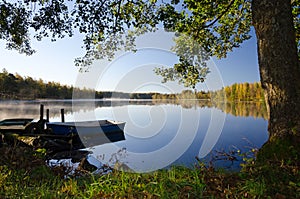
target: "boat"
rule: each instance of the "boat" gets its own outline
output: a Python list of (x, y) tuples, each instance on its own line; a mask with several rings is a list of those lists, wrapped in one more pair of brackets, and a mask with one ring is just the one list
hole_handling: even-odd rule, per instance
[(86, 147), (90, 147), (107, 143), (115, 142), (125, 140), (124, 130), (125, 122), (121, 122), (112, 120), (100, 120), (73, 122), (64, 122), (64, 109), (61, 109), (61, 115), (62, 119), (61, 122), (49, 122), (49, 110), (47, 108), (46, 119), (43, 118), (44, 114), (44, 105), (40, 104), (40, 119), (36, 120), (29, 118), (19, 118), (7, 119), (0, 121), (0, 134), (8, 134), (12, 133), (30, 137), (38, 137), (36, 144), (45, 148), (51, 148), (52, 151), (57, 150), (64, 147), (68, 145), (68, 149), (77, 149)]
[(49, 133), (56, 135), (72, 136), (77, 135), (80, 137), (82, 143), (87, 147), (98, 145), (110, 142), (114, 142), (118, 141), (125, 140), (124, 132), (125, 122), (122, 122), (110, 120), (94, 120), (96, 121), (91, 121), (69, 122), (47, 122), (46, 127)]

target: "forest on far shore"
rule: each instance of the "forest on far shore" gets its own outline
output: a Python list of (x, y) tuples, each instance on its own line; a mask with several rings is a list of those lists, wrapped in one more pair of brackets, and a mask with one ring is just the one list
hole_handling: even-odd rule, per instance
[(180, 93), (169, 94), (153, 93), (127, 93), (112, 91), (96, 91), (92, 89), (84, 89), (74, 88), (73, 86), (63, 85), (57, 82), (46, 82), (41, 79), (36, 80), (31, 77), (23, 77), (20, 75), (10, 73), (4, 68), (0, 74), (0, 99), (5, 100), (23, 100), (46, 99), (69, 99), (76, 98), (81, 99), (95, 97), (95, 99), (110, 98), (135, 99), (151, 99), (162, 100), (169, 99), (173, 100), (188, 99), (199, 99), (235, 101), (264, 101), (264, 92), (259, 82), (251, 83), (236, 83), (230, 86), (227, 86), (217, 91), (200, 91), (184, 90)]

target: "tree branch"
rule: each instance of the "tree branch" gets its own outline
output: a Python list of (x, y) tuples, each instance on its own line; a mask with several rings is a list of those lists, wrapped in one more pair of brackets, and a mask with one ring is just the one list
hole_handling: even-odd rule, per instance
[(225, 15), (233, 4), (235, 0), (232, 0), (230, 3), (222, 13), (218, 16), (217, 17), (217, 18), (207, 25), (205, 25), (204, 24), (203, 29), (206, 28), (207, 28), (215, 24), (219, 19)]
[(117, 26), (118, 21), (117, 23), (118, 19), (118, 18), (120, 14), (121, 4), (122, 4), (122, 0), (121, 0), (117, 2), (118, 6), (117, 15), (116, 13), (115, 20), (115, 29)]

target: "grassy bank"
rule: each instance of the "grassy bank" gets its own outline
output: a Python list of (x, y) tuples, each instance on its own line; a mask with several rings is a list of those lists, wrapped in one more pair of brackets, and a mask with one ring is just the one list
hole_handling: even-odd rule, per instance
[(64, 166), (51, 168), (47, 167), (44, 162), (43, 155), (30, 148), (23, 146), (4, 146), (0, 148), (1, 157), (0, 166), (0, 198), (300, 198), (300, 180), (299, 167), (290, 163), (280, 162), (275, 162), (271, 165), (256, 165), (251, 161), (239, 172), (228, 172), (204, 167), (200, 162), (198, 166), (191, 169), (183, 167), (173, 167), (168, 170), (161, 170), (150, 173), (139, 174), (137, 173), (130, 173), (114, 170), (107, 174), (91, 175), (81, 167), (74, 176), (65, 177), (67, 170)]

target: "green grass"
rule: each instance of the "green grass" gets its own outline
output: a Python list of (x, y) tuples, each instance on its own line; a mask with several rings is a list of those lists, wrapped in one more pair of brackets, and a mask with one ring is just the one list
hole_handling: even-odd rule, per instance
[(40, 153), (27, 148), (15, 146), (13, 147), (0, 147), (1, 156), (0, 167), (0, 198), (47, 198), (51, 199), (56, 198), (277, 198), (300, 198), (300, 178), (299, 167), (290, 163), (278, 162), (267, 165), (258, 165), (251, 161), (239, 172), (229, 172), (205, 167), (201, 164), (194, 168), (189, 168), (177, 166), (166, 170), (160, 170), (149, 173), (131, 173), (115, 170), (107, 174), (101, 175), (92, 175), (85, 172), (80, 175), (76, 175), (65, 178), (66, 171), (64, 167), (58, 167), (51, 169), (44, 164), (43, 156)]
[(161, 170), (146, 174), (128, 173), (120, 171), (116, 171), (103, 175), (88, 176), (77, 178), (70, 178), (64, 179), (54, 173), (48, 168), (36, 168), (33, 172), (28, 172), (24, 170), (12, 170), (4, 166), (0, 166), (0, 194), (1, 198), (273, 198), (280, 195), (286, 198), (299, 198), (300, 182), (292, 180), (286, 172), (280, 174), (288, 178), (284, 181), (276, 181), (273, 174), (267, 173), (274, 177), (256, 176), (250, 173), (242, 177), (235, 173), (220, 173), (216, 171), (212, 171), (195, 169), (189, 169), (181, 167), (174, 167), (169, 170)]
[[(0, 166), (0, 196), (6, 198), (92, 198), (197, 198), (203, 195), (205, 188), (205, 184), (201, 176), (201, 172), (198, 170), (192, 170), (182, 167), (175, 167), (169, 170), (162, 170), (147, 174), (129, 173), (120, 171), (116, 171), (103, 175), (94, 176), (90, 175), (85, 177), (64, 179), (54, 174), (50, 169), (44, 168), (36, 168), (33, 172), (29, 173), (24, 170), (13, 170), (9, 169), (5, 166)], [(42, 171), (44, 173), (41, 178), (40, 174)]]

